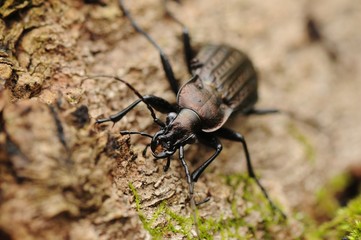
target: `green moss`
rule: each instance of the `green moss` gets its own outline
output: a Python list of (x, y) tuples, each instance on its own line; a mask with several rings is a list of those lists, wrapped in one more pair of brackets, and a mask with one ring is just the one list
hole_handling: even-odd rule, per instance
[[(132, 183), (129, 183), (129, 186), (132, 192), (135, 199), (136, 209), (140, 219), (143, 224), (144, 229), (148, 231), (154, 239), (161, 239), (166, 236), (170, 233), (180, 233), (188, 239), (192, 239), (190, 232), (193, 222), (190, 217), (184, 217), (177, 214), (167, 207), (166, 203), (162, 202), (157, 208), (152, 216), (148, 219), (146, 218), (144, 213), (141, 207), (141, 199), (135, 188)], [(163, 226), (161, 225), (156, 225), (155, 223), (160, 217), (165, 217), (167, 220), (167, 224)]]
[(335, 177), (324, 187), (320, 190), (318, 191), (317, 196), (317, 206), (314, 213), (316, 216), (320, 216), (324, 218), (328, 218), (329, 219), (334, 217), (337, 210), (340, 207), (338, 201), (335, 197), (339, 192), (346, 188), (350, 181), (350, 176), (346, 174), (342, 174)]
[(348, 206), (338, 210), (335, 217), (331, 220), (323, 224), (315, 230), (315, 231), (308, 235), (308, 239), (312, 240), (317, 239), (338, 239), (357, 240), (361, 239), (361, 195), (359, 197), (349, 202)]
[(143, 224), (144, 229), (148, 231), (153, 237), (157, 239), (158, 238), (161, 236), (161, 232), (156, 228), (152, 228), (152, 222), (155, 220), (149, 220), (146, 218), (144, 213), (141, 208), (141, 200), (139, 195), (136, 190), (136, 189), (132, 183), (129, 183), (129, 186), (132, 192), (135, 199), (136, 209), (137, 212), (141, 221)]
[(340, 207), (339, 203), (336, 196), (346, 188), (350, 183), (351, 179), (349, 175), (345, 174), (342, 174), (335, 177), (322, 189), (317, 193), (317, 200), (318, 204), (314, 208), (314, 214), (317, 219), (330, 219), (320, 225), (316, 221), (309, 219), (303, 221), (307, 224), (306, 229), (306, 239), (313, 240), (332, 239), (342, 240), (340, 239), (355, 240), (361, 240), (361, 195), (349, 202), (346, 207)]
[(315, 150), (309, 139), (293, 124), (291, 122), (288, 126), (289, 133), (303, 146), (306, 157), (309, 161), (314, 162), (315, 160)]
[[(257, 185), (245, 175), (237, 174), (223, 177), (227, 186), (231, 189), (232, 195), (229, 203), (232, 211), (232, 216), (225, 217), (220, 213), (219, 218), (200, 218), (197, 213), (197, 219), (200, 235), (200, 239), (214, 239), (214, 236), (219, 236), (223, 239), (255, 239), (255, 235), (256, 231), (260, 231), (264, 234), (262, 239), (272, 239), (272, 228), (277, 225), (284, 224), (280, 218), (274, 218), (274, 214), (263, 194), (259, 191), (254, 191)], [(145, 229), (152, 235), (153, 239), (157, 239), (168, 238), (176, 234), (188, 239), (195, 239), (191, 232), (194, 227), (194, 221), (192, 216), (183, 216), (173, 211), (163, 202), (159, 205), (152, 216), (147, 219), (141, 207), (141, 200), (133, 184), (128, 184), (135, 198), (136, 209)], [(256, 211), (260, 213), (261, 218), (256, 225), (245, 220), (248, 214)], [(251, 202), (254, 204), (248, 204), (245, 213), (239, 213), (237, 209), (237, 204), (240, 200), (243, 202)], [(160, 218), (166, 219), (166, 224), (162, 225), (154, 223)], [(237, 192), (241, 186), (243, 194)]]

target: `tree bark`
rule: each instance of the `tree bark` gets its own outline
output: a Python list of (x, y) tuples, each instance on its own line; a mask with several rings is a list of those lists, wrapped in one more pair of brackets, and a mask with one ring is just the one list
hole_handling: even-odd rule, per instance
[[(116, 1), (33, 0), (19, 1), (8, 0), (1, 3), (0, 38), (0, 110), (0, 239), (147, 239), (151, 238), (188, 239), (195, 237), (188, 199), (187, 185), (183, 169), (175, 156), (168, 172), (163, 172), (164, 161), (154, 161), (149, 152), (143, 157), (142, 152), (149, 139), (119, 135), (119, 130), (158, 131), (144, 105), (137, 107), (113, 127), (109, 124), (96, 125), (95, 120), (123, 109), (137, 98), (125, 85), (110, 78), (93, 77), (97, 75), (120, 76), (134, 86), (140, 93), (160, 96), (172, 102), (176, 101), (162, 70), (158, 53), (142, 36), (136, 33), (121, 11)], [(258, 188), (245, 175), (238, 175), (246, 169), (239, 162), (244, 156), (240, 145), (226, 142), (222, 154), (202, 176), (196, 186), (196, 196), (199, 200), (211, 195), (211, 201), (198, 207), (202, 236), (217, 238), (294, 239), (302, 236), (304, 224), (292, 217), (292, 209), (308, 209), (316, 198), (311, 194), (338, 171), (327, 173), (320, 171), (329, 163), (321, 160), (329, 158), (332, 137), (323, 138), (310, 119), (323, 102), (299, 95), (298, 89), (308, 89), (309, 84), (289, 80), (289, 75), (296, 79), (304, 79), (304, 72), (293, 69), (317, 69), (307, 65), (313, 58), (327, 66), (324, 71), (314, 73), (312, 86), (322, 88), (316, 81), (321, 78), (327, 78), (333, 70), (337, 75), (349, 68), (341, 62), (343, 54), (321, 42), (321, 36), (314, 40), (304, 29), (310, 11), (299, 6), (303, 3), (275, 4), (283, 1), (273, 0), (273, 6), (258, 2), (233, 0), (226, 4), (219, 0), (206, 1), (183, 1), (181, 5), (170, 2), (171, 9), (189, 28), (196, 49), (206, 42), (223, 42), (247, 51), (254, 61), (261, 75), (261, 108), (283, 107), (289, 115), (251, 119), (236, 115), (228, 125), (246, 135), (256, 170), (260, 168), (262, 173), (261, 180), (269, 191), (271, 196), (289, 216), (288, 222), (283, 221), (271, 211)], [(155, 38), (169, 56), (178, 79), (189, 79), (183, 60), (179, 26), (165, 16), (161, 1), (124, 1), (141, 26)], [(197, 145), (187, 148), (186, 159), (193, 170), (201, 164), (213, 151)], [(296, 112), (299, 98), (312, 100), (309, 111)], [(300, 60), (296, 63), (285, 63), (284, 59), (291, 54)], [(313, 120), (321, 125), (327, 125), (326, 117)], [(310, 184), (309, 176), (320, 181)], [(327, 90), (331, 94), (337, 92), (337, 87)], [(342, 167), (353, 161), (344, 160)], [(332, 69), (336, 63), (342, 70)], [(341, 165), (332, 164), (334, 170)], [(316, 164), (312, 162), (315, 158), (320, 159)]]

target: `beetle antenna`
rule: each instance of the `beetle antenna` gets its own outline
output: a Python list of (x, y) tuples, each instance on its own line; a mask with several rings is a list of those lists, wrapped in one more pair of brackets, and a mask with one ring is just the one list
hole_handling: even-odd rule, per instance
[(176, 78), (175, 78), (173, 70), (171, 65), (167, 56), (162, 49), (157, 43), (148, 33), (143, 30), (133, 18), (129, 11), (128, 10), (125, 6), (123, 0), (119, 0), (119, 5), (124, 15), (128, 18), (132, 25), (135, 30), (141, 34), (156, 48), (159, 53), (164, 71), (167, 78), (171, 86), (171, 89), (176, 93), (178, 92), (179, 88)]
[(82, 78), (82, 82), (88, 79), (95, 78), (106, 78), (115, 80), (123, 83), (124, 84), (136, 94), (142, 102), (146, 104), (147, 107), (150, 112), (153, 119), (155, 123), (157, 123), (159, 126), (164, 127), (165, 125), (161, 120), (157, 118), (155, 113), (152, 107), (144, 98), (131, 84), (124, 80), (120, 78), (115, 76), (103, 75), (97, 75), (93, 76), (89, 76), (83, 79)]
[[(188, 28), (176, 17), (174, 15), (169, 9), (167, 3), (168, 2), (170, 1), (168, 0), (163, 0), (163, 2), (166, 14), (171, 18), (184, 29), (185, 29), (187, 33), (188, 32)], [(181, 4), (177, 1), (174, 2), (178, 2), (176, 3)]]
[(133, 18), (127, 8), (125, 7), (124, 2), (123, 0), (119, 0), (119, 5), (124, 14), (130, 21), (132, 25), (135, 30), (143, 35), (160, 53), (164, 55), (163, 51), (161, 48), (153, 38), (143, 30)]

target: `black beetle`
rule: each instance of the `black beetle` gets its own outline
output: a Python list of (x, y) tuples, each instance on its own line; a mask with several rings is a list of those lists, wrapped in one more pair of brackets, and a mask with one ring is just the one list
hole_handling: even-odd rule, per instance
[[(248, 172), (251, 178), (253, 178), (273, 208), (279, 211), (284, 215), (271, 201), (265, 189), (259, 181), (254, 172), (246, 142), (242, 135), (222, 126), (234, 112), (239, 112), (246, 114), (264, 114), (277, 112), (277, 110), (255, 110), (254, 106), (257, 100), (257, 74), (250, 59), (242, 52), (232, 47), (223, 44), (217, 45), (207, 45), (201, 48), (198, 54), (194, 57), (187, 28), (168, 10), (165, 3), (166, 13), (183, 27), (183, 43), (188, 70), (192, 74), (192, 78), (180, 88), (174, 76), (169, 60), (157, 43), (136, 23), (124, 5), (123, 1), (119, 0), (120, 7), (135, 29), (140, 33), (159, 51), (163, 68), (173, 91), (177, 94), (177, 105), (172, 104), (162, 98), (150, 95), (143, 96), (129, 84), (118, 78), (114, 78), (124, 83), (136, 93), (139, 99), (120, 112), (104, 119), (98, 119), (97, 123), (111, 122), (116, 123), (139, 103), (144, 102), (150, 111), (155, 122), (160, 126), (160, 130), (153, 136), (146, 133), (134, 131), (121, 131), (122, 134), (139, 134), (151, 138), (150, 148), (155, 159), (168, 158), (164, 170), (168, 170), (170, 163), (170, 158), (178, 150), (180, 159), (185, 171), (189, 186), (190, 198), (193, 202), (193, 186), (203, 172), (222, 150), (222, 145), (218, 137), (241, 143), (244, 149)], [(191, 174), (184, 159), (184, 146), (195, 142), (197, 140), (215, 149), (215, 153)], [(155, 116), (153, 108), (163, 113), (168, 113), (165, 124)]]

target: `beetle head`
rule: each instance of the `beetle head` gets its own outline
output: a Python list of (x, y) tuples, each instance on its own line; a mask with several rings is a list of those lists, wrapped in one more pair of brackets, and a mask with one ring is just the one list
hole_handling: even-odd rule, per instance
[(182, 109), (178, 114), (174, 113), (169, 113), (167, 117), (166, 126), (159, 131), (153, 136), (150, 147), (151, 147), (152, 153), (155, 158), (164, 158), (172, 156), (176, 151), (181, 146), (194, 142), (196, 138), (196, 131), (198, 130), (200, 123), (200, 119), (198, 115), (192, 110), (188, 109)]

